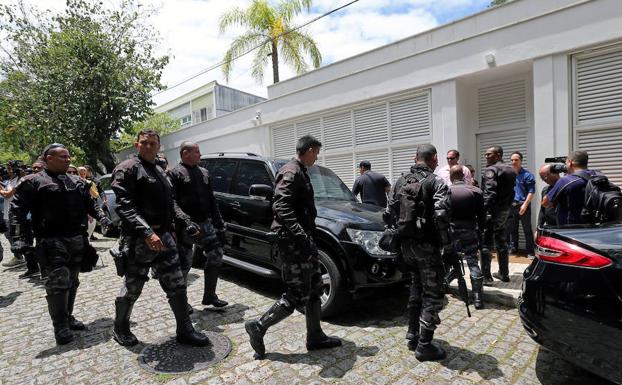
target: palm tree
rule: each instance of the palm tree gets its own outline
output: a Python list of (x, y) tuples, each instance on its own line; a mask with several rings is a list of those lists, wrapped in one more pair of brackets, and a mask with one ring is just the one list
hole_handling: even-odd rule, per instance
[(236, 25), (248, 28), (247, 32), (234, 40), (225, 55), (222, 70), (226, 81), (228, 81), (232, 68), (234, 58), (253, 48), (258, 46), (252, 65), (252, 75), (258, 82), (262, 82), (265, 68), (268, 58), (271, 57), (274, 83), (279, 82), (279, 55), (283, 61), (294, 68), (297, 74), (301, 74), (307, 71), (308, 65), (305, 59), (305, 54), (309, 56), (314, 68), (318, 68), (321, 63), (321, 56), (316, 43), (311, 36), (301, 31), (293, 30), (290, 24), (293, 17), (305, 9), (309, 11), (313, 0), (283, 0), (275, 7), (270, 6), (267, 0), (253, 0), (249, 8), (245, 10), (235, 7), (226, 12), (221, 16), (219, 24), (220, 34), (224, 33), (228, 28)]

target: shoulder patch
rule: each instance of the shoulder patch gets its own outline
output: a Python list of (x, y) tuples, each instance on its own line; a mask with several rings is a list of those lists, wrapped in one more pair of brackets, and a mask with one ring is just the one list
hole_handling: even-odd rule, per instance
[(491, 169), (487, 169), (485, 172), (485, 177), (490, 179), (495, 177), (495, 172), (492, 170)]
[(286, 171), (283, 175), (283, 180), (289, 182), (293, 182), (295, 179), (295, 173), (290, 171)]

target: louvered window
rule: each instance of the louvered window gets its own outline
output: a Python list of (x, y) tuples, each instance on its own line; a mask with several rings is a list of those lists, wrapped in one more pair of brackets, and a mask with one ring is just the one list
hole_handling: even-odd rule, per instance
[(378, 105), (354, 110), (354, 125), (355, 129), (356, 145), (375, 144), (389, 141), (388, 140), (387, 119), (386, 103)]
[(526, 127), (528, 123), (527, 104), (527, 92), (525, 79), (516, 81), (484, 87), (478, 89), (478, 124), (480, 128), (506, 128)]
[(622, 122), (622, 49), (618, 47), (588, 54), (577, 55), (573, 58), (574, 66), (574, 85), (575, 105), (574, 114), (576, 126), (581, 126), (612, 122)]
[(391, 137), (392, 141), (404, 140), (423, 141), (429, 141), (431, 133), (430, 93), (426, 92), (414, 97), (389, 102), (389, 109), (391, 129)]
[(346, 155), (332, 156), (325, 156), (324, 165), (338, 175), (343, 182), (351, 189), (353, 185), (355, 172), (355, 163), (351, 154)]
[(347, 110), (347, 112), (342, 113), (325, 117), (323, 122), (324, 130), (324, 141), (323, 145), (326, 150), (351, 147), (353, 134), (351, 112)]
[(392, 161), (392, 177), (390, 181), (393, 186), (395, 182), (401, 175), (409, 173), (411, 166), (413, 166), (415, 162), (412, 158), (415, 156), (416, 148), (415, 146), (411, 146), (407, 147), (393, 150), (391, 159)]
[(296, 133), (297, 139), (305, 135), (313, 135), (316, 139), (321, 140), (321, 131), (320, 118), (313, 119), (304, 121), (296, 123)]
[(297, 138), (295, 137), (294, 126), (293, 124), (289, 124), (280, 126), (272, 127), (273, 153), (275, 158), (283, 158), (287, 159), (295, 155), (295, 147)]
[(619, 162), (619, 158), (622, 153), (622, 128), (617, 127), (615, 128), (593, 130), (577, 131), (577, 148), (588, 152), (589, 158), (589, 168), (595, 170), (599, 170), (606, 175), (613, 182), (622, 187), (622, 168)]

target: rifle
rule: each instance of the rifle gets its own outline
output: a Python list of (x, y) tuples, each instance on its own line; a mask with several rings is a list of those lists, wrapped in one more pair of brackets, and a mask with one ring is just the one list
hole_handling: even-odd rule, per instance
[(450, 267), (444, 278), (445, 284), (448, 288), (454, 278), (457, 278), (459, 295), (463, 302), (465, 303), (468, 317), (471, 317), (469, 297), (465, 279), (464, 278), (464, 270), (463, 253), (459, 253), (453, 247), (448, 253), (444, 253), (445, 266)]

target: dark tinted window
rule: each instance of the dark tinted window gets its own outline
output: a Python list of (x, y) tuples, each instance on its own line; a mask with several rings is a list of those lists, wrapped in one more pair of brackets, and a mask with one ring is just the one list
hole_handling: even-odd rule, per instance
[(202, 166), (208, 169), (213, 190), (217, 192), (229, 192), (230, 187), (236, 167), (237, 161), (233, 160), (217, 159), (210, 159), (202, 161)]
[(262, 162), (241, 162), (238, 169), (237, 176), (234, 183), (233, 194), (245, 196), (248, 196), (250, 186), (254, 184), (262, 184), (272, 186), (273, 184), (272, 180), (264, 163)]

